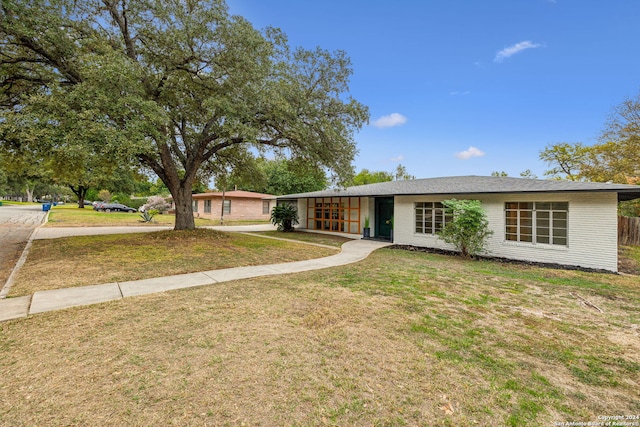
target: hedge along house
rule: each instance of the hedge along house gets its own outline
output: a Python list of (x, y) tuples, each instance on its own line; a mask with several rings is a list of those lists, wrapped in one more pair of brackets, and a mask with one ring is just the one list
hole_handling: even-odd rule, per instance
[(269, 220), (272, 207), (275, 203), (273, 195), (244, 191), (237, 191), (219, 192), (201, 193), (193, 195), (193, 212), (195, 217), (219, 220), (223, 214), (225, 220)]
[(594, 183), (502, 177), (464, 176), (387, 182), (346, 188), (276, 197), (279, 202), (297, 203), (300, 219), (299, 228), (361, 235), (365, 217), (369, 217), (372, 238), (393, 239), (393, 243), (449, 250), (454, 248), (443, 242), (436, 234), (448, 220), (441, 202), (448, 199), (473, 199), (481, 201), (486, 212), (493, 235), (488, 240), (488, 255), (497, 257), (541, 263), (549, 263), (613, 271), (618, 271), (617, 206), (618, 201), (640, 198), (640, 186), (602, 183)]

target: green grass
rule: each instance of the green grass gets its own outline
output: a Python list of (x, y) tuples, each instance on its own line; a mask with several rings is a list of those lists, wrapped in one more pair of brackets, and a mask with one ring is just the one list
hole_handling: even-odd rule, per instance
[[(156, 215), (151, 223), (143, 223), (139, 213), (111, 212), (112, 213), (98, 212), (89, 207), (80, 210), (76, 205), (63, 205), (54, 207), (50, 211), (49, 216), (49, 220), (46, 226), (51, 227), (104, 226), (147, 226), (159, 225), (172, 226), (175, 221), (174, 215)], [(209, 221), (196, 218), (196, 225), (212, 225)]]
[[(83, 209), (79, 209), (76, 205), (69, 204), (60, 206), (53, 207), (50, 211), (49, 220), (46, 226), (51, 227), (72, 227), (97, 226), (173, 226), (175, 222), (175, 216), (172, 214), (157, 214), (150, 223), (143, 222), (140, 213), (111, 212), (112, 213), (98, 212), (88, 206)], [(265, 224), (269, 222), (265, 221), (252, 220), (239, 220), (235, 221), (225, 221), (223, 225), (244, 225)], [(194, 218), (197, 227), (206, 226), (215, 226), (220, 225), (220, 221), (201, 218)]]

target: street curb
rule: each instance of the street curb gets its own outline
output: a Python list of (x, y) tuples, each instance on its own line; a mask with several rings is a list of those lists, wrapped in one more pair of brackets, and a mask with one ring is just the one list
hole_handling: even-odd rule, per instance
[(38, 231), (42, 226), (48, 222), (49, 214), (48, 210), (40, 225), (33, 230), (30, 235), (26, 245), (22, 252), (21, 256), (14, 267), (10, 275), (6, 281), (4, 285), (0, 291), (0, 299), (6, 299), (7, 296), (14, 282), (18, 272), (25, 263), (34, 239)]

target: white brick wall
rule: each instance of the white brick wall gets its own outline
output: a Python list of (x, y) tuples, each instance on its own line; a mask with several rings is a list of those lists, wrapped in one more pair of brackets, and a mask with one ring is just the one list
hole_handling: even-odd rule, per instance
[[(439, 201), (452, 198), (481, 200), (488, 216), (490, 227), (495, 233), (489, 238), (489, 255), (493, 256), (537, 262), (551, 263), (617, 271), (617, 195), (613, 193), (573, 193), (518, 194), (506, 195), (466, 195), (444, 196), (396, 196), (395, 201), (395, 222), (394, 237), (395, 243), (435, 248), (453, 249), (435, 236), (415, 233), (415, 221), (414, 202)], [(568, 228), (568, 246), (545, 245), (505, 241), (505, 224), (504, 205), (505, 201), (517, 201), (526, 202), (565, 201), (569, 202)]]

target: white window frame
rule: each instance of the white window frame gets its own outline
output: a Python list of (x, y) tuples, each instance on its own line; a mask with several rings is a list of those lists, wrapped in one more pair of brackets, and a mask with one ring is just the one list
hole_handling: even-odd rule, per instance
[[(447, 222), (451, 221), (451, 215), (447, 213), (447, 208), (440, 202), (414, 202), (414, 230), (415, 234), (435, 235), (439, 231), (441, 231)], [(430, 217), (431, 221), (427, 221)], [(430, 223), (430, 227), (426, 225)]]

